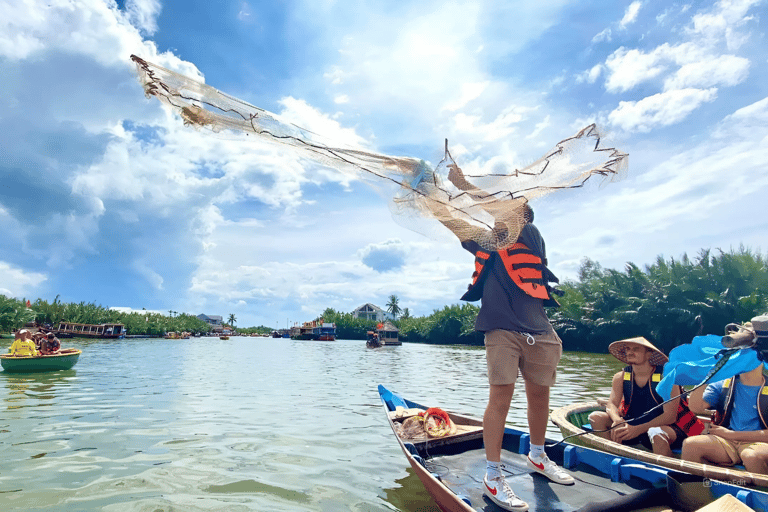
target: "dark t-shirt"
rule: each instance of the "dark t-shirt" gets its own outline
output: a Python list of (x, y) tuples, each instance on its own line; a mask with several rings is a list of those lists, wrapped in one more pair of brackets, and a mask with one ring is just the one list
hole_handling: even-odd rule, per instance
[[(503, 262), (497, 254), (493, 254), (489, 263), (490, 269), (484, 283), (480, 309), (475, 324), (476, 331), (485, 332), (497, 329), (534, 334), (541, 334), (551, 331), (552, 327), (544, 310), (543, 300), (529, 296), (514, 284), (506, 274)], [(542, 259), (546, 262), (545, 244), (537, 228), (531, 224), (526, 224), (518, 239)], [(474, 254), (479, 250), (484, 250), (475, 241), (466, 241), (461, 244), (465, 249)]]
[[(632, 395), (632, 399), (628, 411), (624, 417), (630, 425), (638, 425), (650, 421), (651, 417), (639, 418), (644, 414), (658, 405), (651, 395), (650, 388), (650, 382), (641, 388), (636, 383)], [(623, 398), (627, 400), (628, 396)]]

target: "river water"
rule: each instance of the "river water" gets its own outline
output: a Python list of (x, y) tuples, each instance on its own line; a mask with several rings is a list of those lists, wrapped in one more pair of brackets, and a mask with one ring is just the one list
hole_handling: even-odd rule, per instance
[[(143, 339), (125, 340), (64, 340), (64, 346), (84, 350), (73, 370), (25, 375), (0, 372), (0, 511), (94, 511), (377, 511), (438, 512), (404, 458), (385, 418), (377, 392), (379, 382), (409, 399), (481, 418), (487, 396), (485, 353), (482, 347), (413, 344), (369, 350), (363, 341), (312, 342), (283, 339), (234, 337), (226, 342), (213, 337), (184, 340)], [(609, 394), (611, 377), (622, 365), (610, 356), (565, 351), (550, 404), (552, 408)], [(526, 430), (524, 390), (520, 381), (508, 422)], [(550, 425), (548, 437), (562, 439), (556, 427)]]

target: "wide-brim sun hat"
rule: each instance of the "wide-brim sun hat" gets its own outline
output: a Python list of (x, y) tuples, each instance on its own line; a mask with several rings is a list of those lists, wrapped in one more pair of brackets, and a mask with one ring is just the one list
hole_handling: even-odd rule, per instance
[(614, 342), (609, 345), (609, 352), (617, 359), (625, 364), (629, 364), (626, 358), (626, 350), (628, 345), (639, 345), (648, 348), (652, 352), (649, 359), (649, 363), (654, 366), (663, 365), (668, 361), (668, 357), (644, 337), (635, 337)]

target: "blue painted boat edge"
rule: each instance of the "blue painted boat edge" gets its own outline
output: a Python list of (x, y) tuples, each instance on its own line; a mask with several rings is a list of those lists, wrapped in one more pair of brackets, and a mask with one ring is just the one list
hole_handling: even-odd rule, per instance
[[(563, 466), (567, 469), (574, 469), (582, 463), (610, 477), (612, 482), (625, 482), (634, 477), (648, 482), (652, 485), (659, 485), (669, 474), (673, 477), (681, 473), (663, 467), (625, 457), (621, 457), (585, 447), (565, 443), (561, 443), (547, 450), (556, 450), (563, 461)], [(717, 499), (729, 493), (746, 505), (758, 511), (768, 511), (768, 492), (749, 489), (730, 483), (711, 480), (705, 480), (712, 494)], [(379, 384), (378, 391), (385, 409), (393, 412), (398, 405), (408, 408), (416, 407), (426, 409), (426, 406), (406, 399)], [(529, 444), (529, 433), (506, 426), (504, 435), (520, 436), (519, 453), (527, 453)], [(404, 452), (408, 446), (398, 439)], [(546, 443), (551, 444), (556, 442), (548, 439)]]

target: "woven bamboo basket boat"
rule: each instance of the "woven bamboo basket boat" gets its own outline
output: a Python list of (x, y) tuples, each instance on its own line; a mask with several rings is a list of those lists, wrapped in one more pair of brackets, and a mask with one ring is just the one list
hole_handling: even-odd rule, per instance
[(768, 475), (753, 473), (737, 467), (725, 467), (684, 461), (678, 458), (658, 455), (648, 451), (620, 444), (591, 433), (581, 427), (589, 423), (588, 417), (591, 412), (598, 410), (605, 410), (604, 401), (599, 400), (594, 402), (572, 404), (552, 411), (550, 418), (553, 423), (558, 426), (564, 437), (579, 434), (568, 439), (569, 443), (585, 446), (613, 454), (655, 464), (667, 468), (720, 481), (728, 482), (747, 487), (768, 488)]

